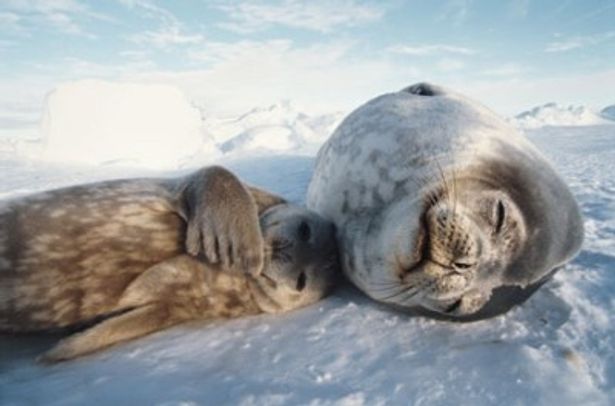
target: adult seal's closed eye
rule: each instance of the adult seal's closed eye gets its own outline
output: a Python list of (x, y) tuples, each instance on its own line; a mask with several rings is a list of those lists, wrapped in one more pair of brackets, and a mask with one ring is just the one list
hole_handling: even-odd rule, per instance
[(354, 111), (341, 124), (319, 152), (307, 199), (308, 207), (334, 221), (337, 227), (344, 272), (354, 284), (374, 299), (401, 308), (439, 318), (459, 320), (477, 320), (503, 313), (527, 299), (561, 265), (572, 258), (579, 251), (583, 237), (583, 226), (579, 208), (567, 186), (537, 149), (524, 137), (490, 110), (460, 95), (437, 86), (422, 83), (374, 99)]

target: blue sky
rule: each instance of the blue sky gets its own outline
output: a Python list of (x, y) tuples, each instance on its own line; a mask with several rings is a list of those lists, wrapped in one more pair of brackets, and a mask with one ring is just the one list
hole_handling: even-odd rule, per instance
[(601, 107), (615, 102), (615, 1), (520, 0), (496, 1), (462, 0), (404, 1), (317, 0), (309, 1), (198, 1), (111, 0), (101, 1), (49, 0), (2, 0), (0, 8), (0, 114), (20, 114), (26, 111), (37, 114), (45, 94), (60, 82), (85, 78), (103, 78), (109, 80), (174, 83), (212, 114), (235, 114), (254, 106), (274, 103), (280, 99), (291, 99), (311, 110), (347, 110), (378, 94), (426, 79), (465, 91), (503, 114), (513, 114), (537, 104), (553, 101)]

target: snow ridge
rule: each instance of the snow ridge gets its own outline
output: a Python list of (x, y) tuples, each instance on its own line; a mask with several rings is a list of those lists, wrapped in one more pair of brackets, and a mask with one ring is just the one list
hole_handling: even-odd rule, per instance
[(523, 112), (514, 117), (514, 123), (519, 127), (525, 129), (538, 128), (548, 126), (578, 126), (604, 124), (605, 120), (597, 113), (585, 106), (575, 106), (573, 105), (565, 106), (552, 102), (531, 109)]
[(210, 164), (225, 156), (243, 156), (247, 154), (288, 153), (303, 155), (313, 155), (344, 117), (342, 113), (307, 115), (288, 100), (265, 107), (255, 108), (237, 117), (226, 118), (210, 117), (188, 100), (180, 90), (169, 85), (121, 83), (96, 80), (83, 80), (60, 85), (46, 97), (39, 137), (4, 137), (0, 145), (0, 155), (8, 156), (18, 154), (30, 159), (52, 162), (103, 165), (120, 165), (164, 169), (171, 169)]
[(313, 116), (304, 113), (290, 101), (286, 100), (264, 108), (255, 108), (237, 118), (223, 119), (212, 117), (204, 120), (205, 133), (211, 136), (216, 142), (222, 153), (243, 155), (247, 153), (280, 152), (292, 152), (301, 154), (312, 153), (325, 141), (342, 119), (343, 113), (336, 113)]

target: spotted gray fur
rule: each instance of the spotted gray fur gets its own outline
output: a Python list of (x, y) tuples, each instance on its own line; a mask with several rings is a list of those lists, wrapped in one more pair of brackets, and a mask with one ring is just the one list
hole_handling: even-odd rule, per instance
[[(474, 320), (499, 314), (522, 302), (560, 266), (577, 254), (583, 238), (583, 226), (578, 206), (564, 182), (538, 150), (505, 121), (486, 108), (454, 92), (432, 85), (423, 83), (373, 99), (350, 114), (319, 151), (315, 169), (308, 191), (308, 207), (336, 223), (344, 271), (351, 281), (372, 298), (405, 310), (457, 320)], [(445, 213), (448, 218), (439, 225), (438, 212)]]

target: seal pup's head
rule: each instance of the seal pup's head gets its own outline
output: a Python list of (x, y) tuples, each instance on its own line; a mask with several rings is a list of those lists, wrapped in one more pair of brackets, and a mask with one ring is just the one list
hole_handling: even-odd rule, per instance
[(340, 273), (339, 266), (335, 227), (332, 222), (327, 221), (317, 214), (306, 209), (289, 204), (281, 204), (267, 210), (260, 216), (260, 224), (267, 249), (265, 264), (262, 273), (252, 279), (252, 288), (256, 302), (263, 311), (270, 313), (282, 312), (308, 305), (318, 301), (331, 291)]

